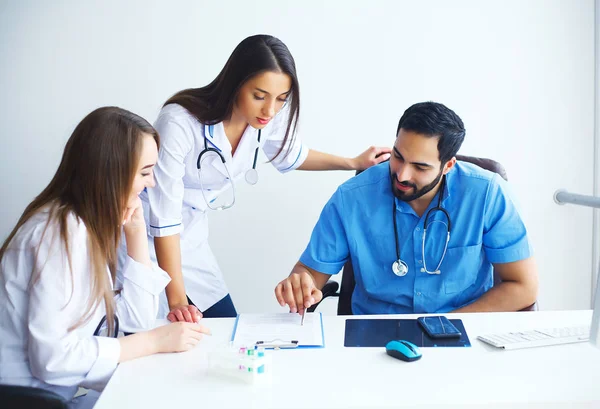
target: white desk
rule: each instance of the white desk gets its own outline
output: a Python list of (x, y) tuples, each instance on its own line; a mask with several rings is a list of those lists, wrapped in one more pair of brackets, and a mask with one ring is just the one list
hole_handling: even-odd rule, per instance
[[(472, 348), (423, 348), (423, 359), (412, 363), (406, 363), (387, 356), (382, 348), (344, 348), (343, 343), (346, 317), (324, 316), (326, 348), (273, 351), (273, 381), (271, 385), (255, 386), (213, 376), (207, 370), (207, 351), (229, 341), (234, 319), (208, 319), (203, 322), (213, 330), (213, 337), (207, 337), (193, 350), (185, 353), (156, 355), (121, 364), (96, 404), (96, 409), (139, 408), (362, 408), (390, 407), (449, 408), (600, 408), (600, 350), (586, 343), (510, 351), (498, 350), (477, 340), (478, 334), (561, 326), (589, 325), (592, 311), (558, 311), (508, 313), (448, 314), (449, 318), (462, 319), (472, 344)], [(419, 315), (371, 316), (367, 318), (415, 318)]]

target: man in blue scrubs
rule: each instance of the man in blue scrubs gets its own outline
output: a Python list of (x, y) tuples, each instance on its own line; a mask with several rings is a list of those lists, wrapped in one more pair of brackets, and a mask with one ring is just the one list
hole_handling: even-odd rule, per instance
[[(341, 185), (325, 206), (313, 231), (309, 244), (289, 276), (278, 284), (275, 290), (277, 300), (283, 306), (287, 304), (292, 312), (300, 312), (322, 299), (321, 289), (332, 274), (337, 274), (349, 258), (353, 262), (356, 283), (352, 299), (353, 314), (414, 313), (496, 311), (515, 311), (535, 303), (538, 287), (537, 270), (524, 224), (508, 191), (507, 184), (500, 176), (469, 163), (457, 161), (455, 157), (464, 139), (465, 131), (462, 120), (450, 109), (439, 103), (426, 102), (410, 106), (400, 119), (392, 156), (389, 162), (372, 167)], [(493, 287), (493, 269), (502, 277), (502, 283)]]

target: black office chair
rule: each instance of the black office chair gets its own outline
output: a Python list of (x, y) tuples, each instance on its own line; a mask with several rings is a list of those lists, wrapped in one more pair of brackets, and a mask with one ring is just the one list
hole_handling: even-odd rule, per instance
[[(326, 283), (322, 289), (323, 297), (321, 301), (328, 297), (339, 297), (337, 315), (353, 315), (351, 306), (352, 296), (355, 285), (354, 272), (352, 264), (349, 259), (343, 267), (342, 275), (341, 288), (338, 282), (330, 280)], [(508, 180), (506, 171), (501, 164), (491, 159), (468, 156), (461, 155), (457, 155), (457, 160), (468, 162), (472, 163), (482, 168), (499, 174), (503, 179)], [(538, 301), (519, 311), (538, 311)], [(494, 286), (502, 282), (501, 277), (494, 271), (493, 276)], [(308, 308), (308, 312), (314, 312), (320, 302)], [(357, 175), (362, 171), (357, 171)]]
[(8, 385), (0, 385), (0, 409), (68, 409), (67, 401), (57, 394), (51, 391), (39, 388), (31, 387)]

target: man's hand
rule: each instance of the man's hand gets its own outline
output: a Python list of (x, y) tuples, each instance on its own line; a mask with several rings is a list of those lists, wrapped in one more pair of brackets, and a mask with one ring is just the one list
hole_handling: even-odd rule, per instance
[(306, 271), (291, 274), (277, 285), (275, 289), (275, 295), (280, 305), (283, 306), (288, 305), (291, 313), (301, 313), (312, 305), (321, 301), (322, 297), (322, 292), (316, 287), (315, 282), (311, 274)]

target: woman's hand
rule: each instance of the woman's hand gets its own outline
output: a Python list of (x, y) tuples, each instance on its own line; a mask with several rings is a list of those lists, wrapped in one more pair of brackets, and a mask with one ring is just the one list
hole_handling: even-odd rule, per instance
[(152, 267), (152, 265), (149, 253), (148, 242), (146, 227), (141, 199), (138, 196), (132, 206), (127, 208), (123, 217), (123, 225), (128, 254), (132, 259), (149, 267)]
[(127, 207), (123, 219), (123, 225), (127, 228), (136, 228), (145, 227), (145, 223), (142, 204), (141, 198), (137, 197), (132, 207)]
[(202, 314), (194, 305), (178, 305), (170, 308), (172, 309), (167, 316), (167, 319), (172, 322), (181, 322), (196, 323), (202, 318)]
[(387, 147), (378, 147), (372, 146), (358, 156), (352, 159), (353, 165), (354, 170), (363, 170), (380, 163), (389, 159), (391, 155), (391, 148)]
[(211, 335), (211, 330), (201, 324), (182, 322), (176, 322), (156, 328), (150, 331), (156, 353), (182, 352), (190, 350), (201, 340), (204, 334)]

